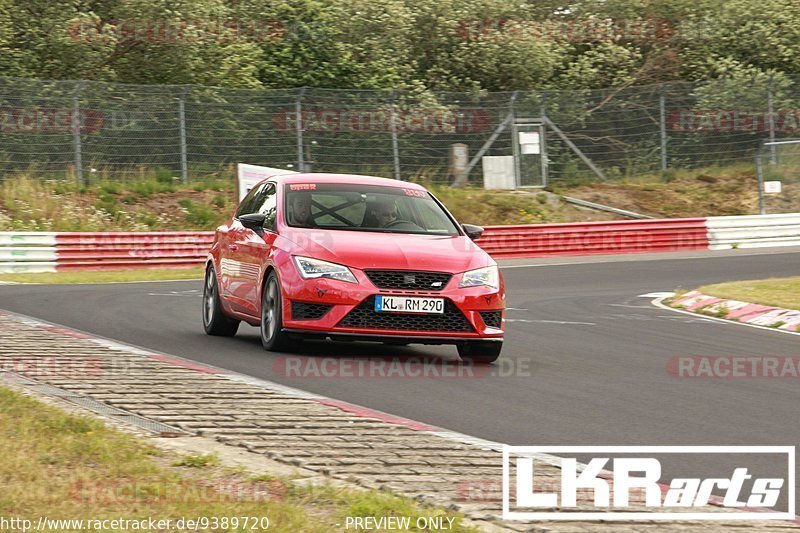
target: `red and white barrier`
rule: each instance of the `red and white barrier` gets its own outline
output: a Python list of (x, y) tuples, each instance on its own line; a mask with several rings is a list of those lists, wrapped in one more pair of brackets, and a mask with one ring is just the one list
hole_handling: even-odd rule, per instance
[(746, 216), (711, 217), (707, 219), (710, 249), (714, 250), (738, 248), (752, 248), (800, 245), (800, 214), (781, 214)]
[(28, 273), (43, 272), (55, 272), (57, 259), (56, 244), (56, 232), (0, 232), (0, 272), (4, 273), (11, 272), (24, 272)]
[(64, 232), (60, 233), (0, 233), (0, 272), (51, 272), (67, 270), (102, 270), (140, 268), (181, 268), (198, 266), (203, 264), (213, 238), (214, 232)]
[(531, 257), (565, 255), (612, 254), (708, 249), (707, 230), (704, 218), (687, 219), (647, 220), (577, 223), (565, 224), (545, 224), (487, 227), (483, 237), (477, 243), (495, 258)]
[[(534, 257), (567, 255), (617, 254), (775, 246), (800, 245), (800, 214), (601, 222), (562, 224), (540, 224), (487, 227), (478, 244), (495, 258)], [(214, 233), (210, 232), (76, 232), (68, 233), (36, 232), (0, 233), (0, 272), (51, 272), (63, 270), (93, 270), (143, 268), (175, 268), (199, 266), (203, 264)]]

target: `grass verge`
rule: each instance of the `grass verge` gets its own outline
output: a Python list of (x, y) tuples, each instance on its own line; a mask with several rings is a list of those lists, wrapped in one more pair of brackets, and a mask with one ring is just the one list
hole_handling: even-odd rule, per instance
[(99, 283), (172, 280), (203, 279), (203, 267), (176, 269), (137, 269), (113, 271), (84, 271), (45, 273), (0, 273), (0, 281), (22, 283), (59, 284), (82, 283)]
[[(425, 508), (408, 499), (381, 491), (354, 491), (325, 486), (315, 488), (299, 487), (265, 473), (257, 475), (218, 465), (214, 458), (199, 460), (193, 456), (177, 460), (140, 439), (113, 429), (94, 419), (70, 414), (9, 389), (0, 386), (0, 446), (14, 453), (0, 454), (0, 478), (4, 481), (0, 498), (0, 516), (33, 520), (34, 526), (40, 517), (78, 520), (135, 519), (175, 520), (181, 518), (268, 517), (270, 531), (323, 533), (337, 530), (347, 516), (410, 516), (412, 525), (418, 516), (451, 516), (455, 532), (473, 532), (477, 530), (463, 526), (460, 517), (439, 510)], [(260, 531), (264, 528), (235, 527), (231, 518), (227, 525), (219, 523), (217, 528), (199, 526), (198, 531)], [(44, 531), (79, 531), (77, 526), (51, 524)]]
[(196, 230), (212, 229), (227, 219), (236, 206), (232, 178), (218, 178), (197, 179), (188, 184), (162, 179), (157, 175), (143, 176), (133, 181), (119, 181), (99, 180), (88, 186), (79, 186), (70, 180), (36, 178), (23, 174), (0, 181), (0, 231), (137, 231)]
[[(422, 171), (411, 179), (429, 187), (460, 221), (482, 225), (578, 222), (617, 219), (616, 215), (577, 208), (560, 200), (562, 194), (661, 218), (753, 214), (758, 212), (758, 187), (752, 164), (724, 166), (629, 176), (614, 176), (605, 183), (576, 173), (566, 173), (550, 184), (547, 191), (488, 191), (474, 185), (461, 189), (455, 189), (431, 178), (443, 179)], [(234, 171), (232, 167), (210, 175), (194, 176), (186, 185), (165, 169), (148, 172), (141, 171), (136, 179), (121, 179), (103, 171), (88, 185), (80, 186), (65, 178), (51, 179), (25, 174), (10, 177), (0, 183), (0, 231), (123, 231), (210, 230), (229, 218), (237, 204), (234, 194)], [(781, 198), (768, 199), (768, 212), (795, 212), (800, 207), (800, 185), (787, 178)], [(386, 175), (386, 169), (374, 169), (373, 175)]]
[(697, 289), (701, 293), (719, 298), (736, 300), (765, 305), (800, 310), (800, 277), (792, 277), (790, 278), (777, 278), (731, 282), (703, 286)]

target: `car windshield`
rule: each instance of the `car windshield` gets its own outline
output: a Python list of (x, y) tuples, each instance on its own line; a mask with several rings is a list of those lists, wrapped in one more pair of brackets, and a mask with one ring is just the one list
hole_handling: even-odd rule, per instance
[(288, 184), (284, 189), (285, 220), (288, 226), (359, 231), (440, 235), (459, 235), (458, 229), (451, 219), (429, 193), (420, 189), (385, 186), (325, 183), (304, 183), (300, 184)]

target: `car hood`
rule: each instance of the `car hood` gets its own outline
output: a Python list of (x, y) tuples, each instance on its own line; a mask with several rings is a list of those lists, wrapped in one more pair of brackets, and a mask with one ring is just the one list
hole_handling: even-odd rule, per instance
[(360, 269), (396, 269), (441, 271), (457, 273), (494, 264), (494, 260), (466, 236), (440, 236), (334, 230), (294, 229), (283, 234), (294, 245), (290, 253), (297, 255), (303, 255), (337, 263)]

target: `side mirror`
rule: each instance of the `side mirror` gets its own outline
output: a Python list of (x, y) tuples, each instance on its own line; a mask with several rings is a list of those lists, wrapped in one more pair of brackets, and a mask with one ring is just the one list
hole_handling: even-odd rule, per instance
[(462, 228), (470, 239), (475, 240), (479, 239), (484, 231), (483, 227), (467, 224), (462, 224)]
[(266, 218), (265, 214), (254, 213), (240, 216), (238, 219), (243, 226), (254, 231), (260, 235), (263, 233), (263, 228)]

